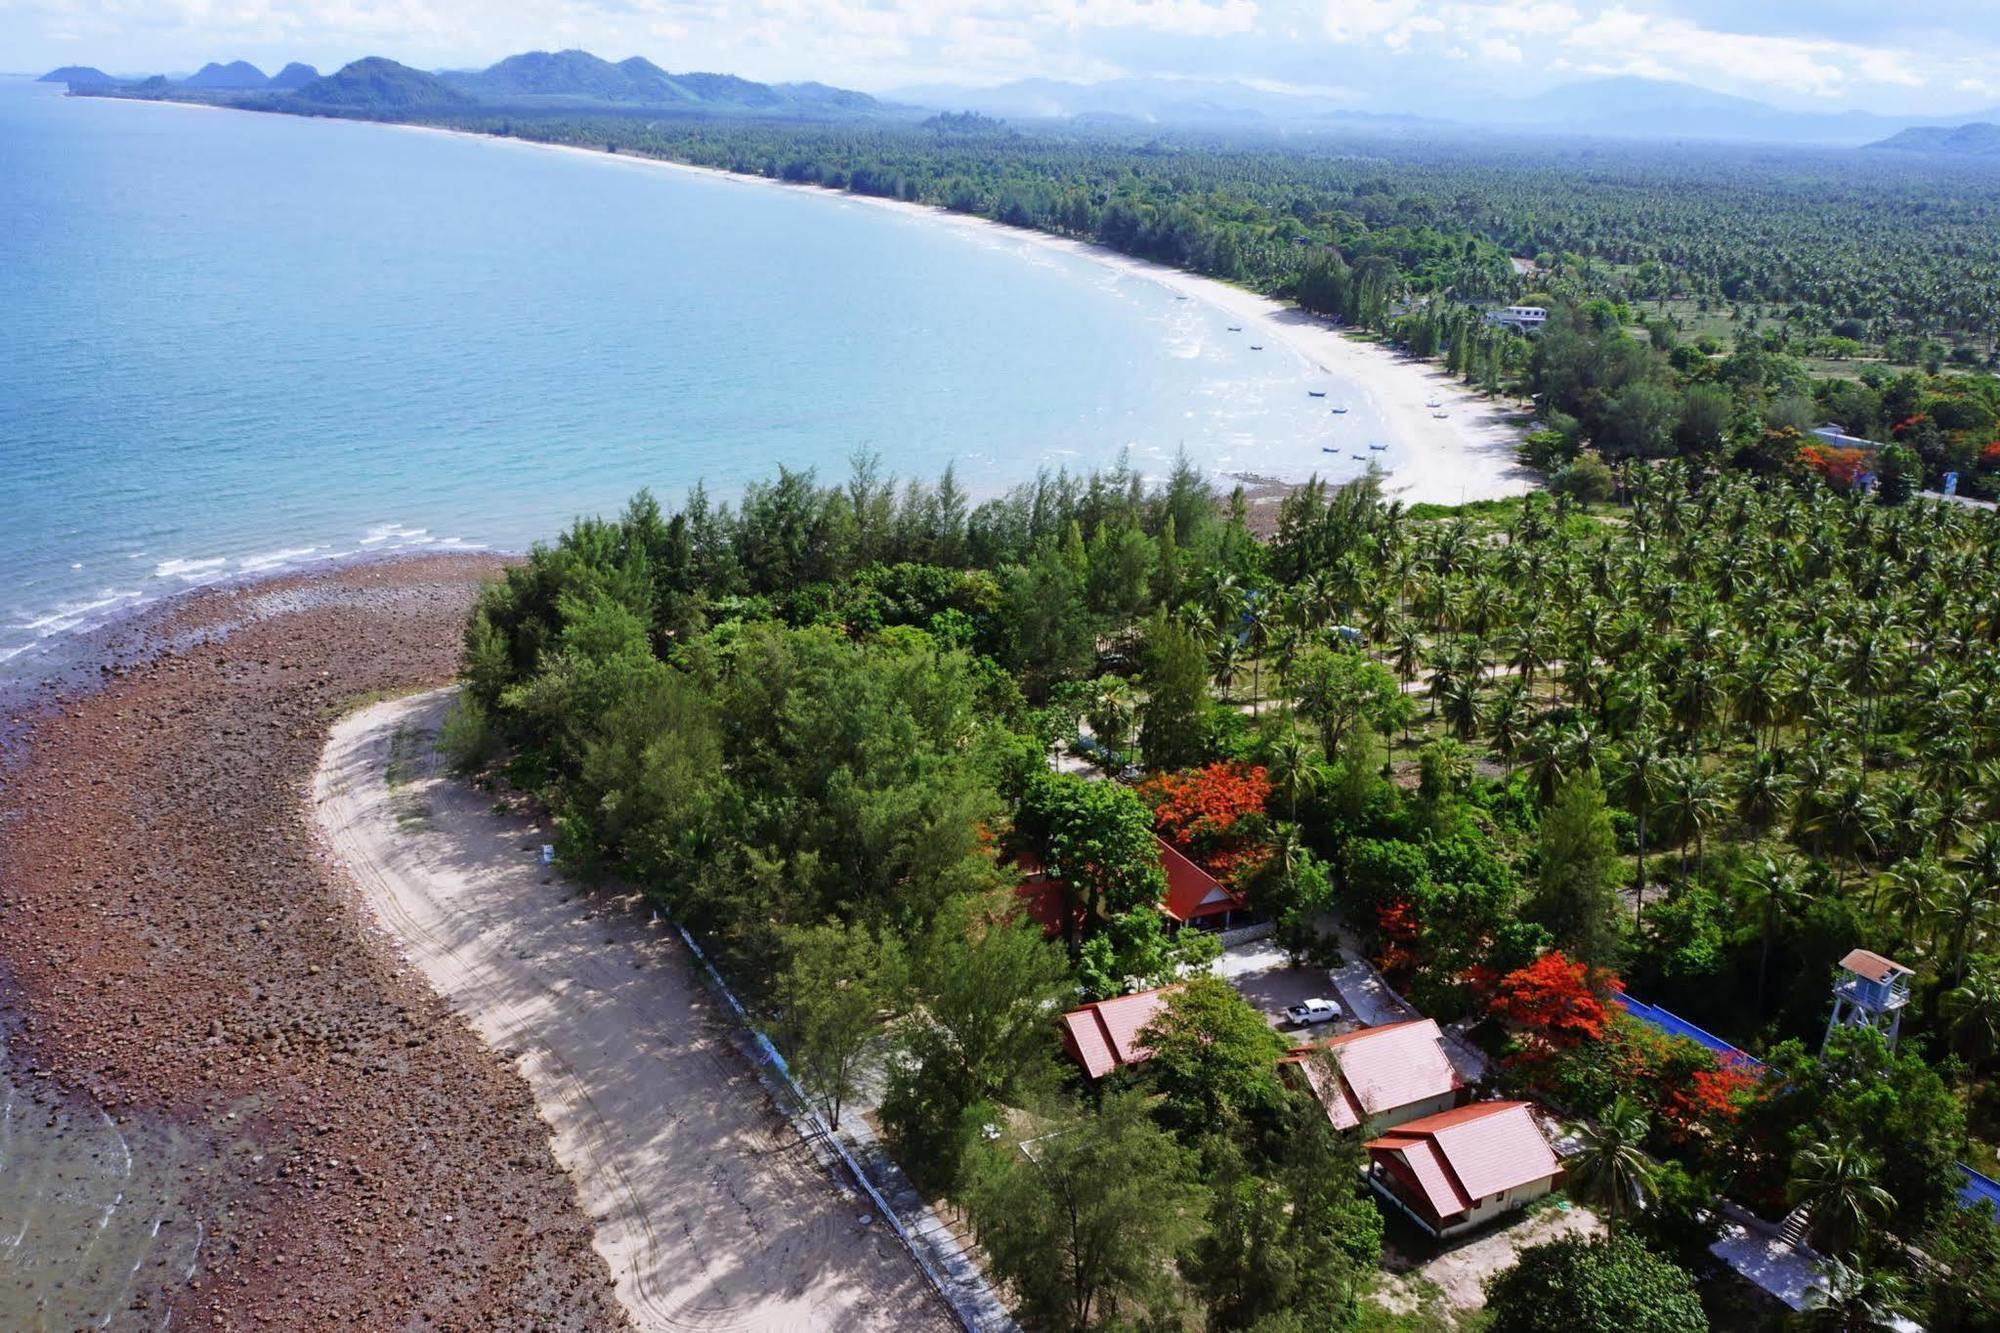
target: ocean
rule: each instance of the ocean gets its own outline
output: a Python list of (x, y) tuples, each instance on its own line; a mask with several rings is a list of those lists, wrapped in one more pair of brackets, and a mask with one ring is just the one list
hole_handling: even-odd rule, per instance
[[(1180, 448), (1207, 469), (1290, 479), (1362, 469), (1327, 453), (1326, 376), (1282, 343), (1254, 352), (1224, 313), (1158, 283), (994, 228), (955, 226), (856, 200), (523, 145), (357, 123), (62, 96), (60, 87), (0, 79), (0, 467), (0, 684), (32, 677), (65, 637), (192, 587), (377, 551), (525, 547), (583, 514), (612, 512), (643, 485), (672, 502), (698, 479), (723, 498), (783, 465), (843, 478), (856, 451), (874, 451), (895, 476), (934, 478), (949, 464), (974, 495), (993, 494), (1043, 468), (1109, 466), (1125, 451), (1140, 472), (1162, 475)], [(1348, 439), (1367, 431), (1366, 404), (1344, 422)]]

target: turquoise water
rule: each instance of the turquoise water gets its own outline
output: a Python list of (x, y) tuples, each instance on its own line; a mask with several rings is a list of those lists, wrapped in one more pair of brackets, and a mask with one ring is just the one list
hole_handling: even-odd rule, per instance
[(855, 450), (874, 449), (896, 475), (933, 477), (951, 462), (974, 493), (992, 493), (1042, 467), (1109, 465), (1124, 448), (1143, 472), (1162, 473), (1181, 446), (1204, 467), (1290, 478), (1325, 468), (1324, 377), (1279, 343), (1253, 353), (1223, 314), (1154, 283), (1005, 234), (944, 225), (855, 201), (601, 158), (361, 124), (66, 97), (50, 87), (0, 79), (0, 466), (0, 676), (22, 674), (63, 634), (197, 584), (369, 551), (458, 545), (520, 549), (579, 514), (613, 509), (642, 484), (672, 499), (699, 478), (724, 495), (784, 464), (843, 475)]

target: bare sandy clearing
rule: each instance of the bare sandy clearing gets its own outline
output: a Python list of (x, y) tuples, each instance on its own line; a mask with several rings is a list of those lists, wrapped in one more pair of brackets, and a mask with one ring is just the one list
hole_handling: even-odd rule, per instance
[(546, 835), (524, 818), (493, 813), (475, 790), (440, 775), (433, 739), (451, 692), (437, 691), (370, 707), (336, 724), (314, 785), (321, 826), (372, 910), (409, 958), (491, 1046), (516, 1058), (552, 1131), (555, 1156), (572, 1174), (622, 1302), (637, 1327), (651, 1329), (949, 1329), (956, 1326), (883, 1222), (861, 1225), (866, 1203), (843, 1196), (768, 1097), (729, 1039), (725, 1016), (700, 986), (684, 948), (663, 926), (650, 927), (632, 905), (555, 883), (534, 852)]

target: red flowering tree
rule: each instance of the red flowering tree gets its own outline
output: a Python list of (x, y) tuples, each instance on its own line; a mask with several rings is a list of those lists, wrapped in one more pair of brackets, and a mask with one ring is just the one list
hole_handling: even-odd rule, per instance
[(1870, 456), (1863, 450), (1831, 448), (1819, 445), (1805, 445), (1799, 451), (1797, 460), (1837, 489), (1851, 489), (1857, 478), (1869, 470)]
[(1516, 1030), (1532, 1054), (1570, 1049), (1582, 1042), (1598, 1040), (1604, 1035), (1607, 1016), (1605, 998), (1616, 980), (1608, 973), (1571, 959), (1558, 950), (1550, 950), (1530, 965), (1502, 976), (1490, 1006), (1493, 1013)]
[(1198, 769), (1155, 775), (1138, 786), (1139, 795), (1153, 806), (1156, 831), (1222, 879), (1230, 879), (1251, 872), (1263, 859), (1260, 822), (1273, 788), (1264, 767), (1237, 763), (1216, 763)]

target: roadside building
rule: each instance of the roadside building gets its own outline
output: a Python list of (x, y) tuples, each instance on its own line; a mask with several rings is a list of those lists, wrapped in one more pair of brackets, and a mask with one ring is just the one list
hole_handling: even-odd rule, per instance
[[(1339, 1131), (1359, 1130), (1369, 1135), (1458, 1106), (1467, 1092), (1443, 1045), (1442, 1034), (1435, 1020), (1423, 1019), (1389, 1024), (1340, 1035), (1284, 1057), (1281, 1067), (1283, 1076), (1310, 1091), (1324, 1108), (1331, 1124)], [(1332, 1055), (1332, 1060), (1313, 1058), (1322, 1052)]]
[(1548, 315), (1546, 308), (1533, 306), (1515, 305), (1487, 311), (1484, 316), (1484, 322), (1491, 326), (1509, 327), (1523, 333), (1535, 332), (1545, 325)]
[(1370, 1156), (1369, 1179), (1373, 1189), (1439, 1240), (1461, 1234), (1552, 1192), (1563, 1173), (1561, 1165), (1525, 1101), (1498, 1101), (1472, 1104), (1404, 1123), (1366, 1144)]
[[(1188, 924), (1202, 929), (1223, 930), (1237, 924), (1249, 909), (1245, 899), (1164, 840), (1155, 839), (1167, 888), (1159, 908), (1173, 929)], [(1032, 853), (1023, 853), (1013, 862), (1021, 879), (1015, 891), (1029, 917), (1040, 925), (1051, 938), (1063, 934), (1065, 909), (1076, 911), (1066, 884), (1053, 876)], [(1071, 925), (1078, 930), (1084, 925), (1080, 912)]]
[(1140, 1064), (1150, 1057), (1151, 1051), (1140, 1041), (1140, 1034), (1164, 1007), (1168, 989), (1161, 988), (1094, 1002), (1065, 1013), (1061, 1020), (1064, 1051), (1095, 1081), (1116, 1070)]

